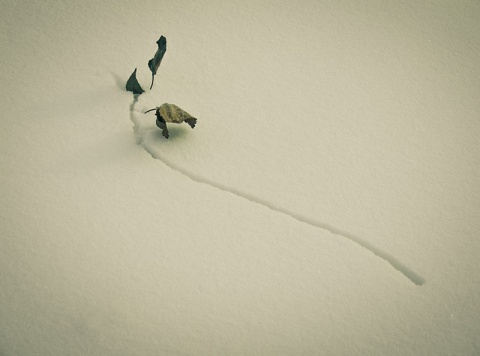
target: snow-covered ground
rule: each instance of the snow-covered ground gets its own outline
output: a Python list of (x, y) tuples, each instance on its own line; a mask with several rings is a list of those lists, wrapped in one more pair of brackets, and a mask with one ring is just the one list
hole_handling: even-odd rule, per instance
[[(401, 355), (480, 354), (480, 3), (476, 1), (296, 1), (96, 1), (48, 0), (36, 2), (2, 0), (0, 19), (1, 108), (0, 123), (0, 355), (291, 355), (336, 354)], [(170, 125), (170, 139), (164, 139), (155, 124), (155, 113), (141, 113), (165, 102), (174, 103), (199, 119), (196, 127)], [(151, 82), (147, 61), (153, 56), (160, 34), (168, 38), (167, 50), (152, 89), (136, 98), (123, 88), (134, 67), (145, 90)]]

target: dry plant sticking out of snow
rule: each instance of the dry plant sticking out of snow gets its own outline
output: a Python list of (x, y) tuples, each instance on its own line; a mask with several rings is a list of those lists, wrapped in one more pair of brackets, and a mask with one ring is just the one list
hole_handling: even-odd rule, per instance
[[(169, 134), (166, 122), (179, 124), (183, 122), (187, 123), (192, 129), (196, 126), (197, 119), (179, 107), (173, 104), (164, 103), (160, 106), (145, 112), (145, 114), (151, 111), (156, 110), (155, 114), (157, 118), (156, 120), (156, 124), (162, 131), (163, 136), (168, 139)], [(152, 89), (154, 83), (154, 79), (162, 60), (167, 48), (166, 46), (167, 42), (165, 37), (161, 36), (157, 42), (158, 48), (153, 58), (148, 61), (148, 66), (152, 74), (152, 80), (150, 90)], [(129, 78), (126, 84), (126, 90), (134, 93), (134, 101), (137, 101), (138, 96), (145, 92), (137, 80), (136, 75), (137, 67), (135, 69)]]

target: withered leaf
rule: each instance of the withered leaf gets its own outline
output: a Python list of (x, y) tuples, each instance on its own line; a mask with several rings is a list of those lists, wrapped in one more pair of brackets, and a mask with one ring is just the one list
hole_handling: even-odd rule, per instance
[(126, 90), (129, 91), (133, 92), (135, 94), (142, 94), (144, 91), (138, 82), (136, 75), (137, 68), (135, 68), (135, 69), (128, 80), (126, 84)]
[(148, 62), (148, 66), (150, 69), (152, 73), (152, 82), (150, 88), (150, 89), (153, 87), (154, 77), (156, 74), (164, 55), (166, 51), (166, 38), (162, 35), (159, 40), (156, 42), (158, 46), (158, 48), (153, 58)]
[(156, 111), (155, 114), (157, 118), (156, 120), (156, 124), (162, 131), (163, 136), (168, 139), (169, 137), (169, 132), (167, 127), (167, 123), (174, 123), (179, 124), (183, 122), (187, 123), (193, 130), (198, 120), (192, 116), (184, 110), (173, 104), (164, 103), (159, 107), (154, 108), (146, 111), (143, 113), (145, 114), (154, 110)]
[(180, 108), (174, 104), (164, 103), (158, 108), (159, 114), (163, 117), (166, 122), (175, 123), (179, 124), (180, 123), (185, 122), (194, 128), (196, 123), (197, 119), (184, 110)]

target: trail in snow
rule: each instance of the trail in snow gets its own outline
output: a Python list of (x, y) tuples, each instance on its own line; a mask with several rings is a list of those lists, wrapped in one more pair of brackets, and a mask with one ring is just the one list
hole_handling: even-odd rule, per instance
[[(138, 141), (152, 157), (161, 161), (170, 168), (182, 174), (188, 178), (198, 183), (205, 184), (220, 190), (231, 194), (267, 208), (278, 213), (288, 216), (297, 221), (329, 232), (334, 235), (340, 236), (354, 242), (370, 252), (386, 261), (416, 285), (420, 286), (424, 284), (426, 280), (401, 262), (394, 256), (376, 247), (367, 241), (355, 235), (343, 230), (329, 224), (318, 221), (280, 206), (277, 206), (269, 201), (241, 191), (234, 187), (231, 187), (202, 176), (192, 173), (164, 157), (160, 156), (157, 152), (153, 152), (148, 146), (143, 143), (142, 134), (139, 129), (139, 125), (134, 116), (134, 107), (138, 100), (138, 94), (133, 94), (134, 98), (130, 106), (130, 118), (134, 125), (133, 129)], [(139, 111), (138, 113), (144, 114)]]

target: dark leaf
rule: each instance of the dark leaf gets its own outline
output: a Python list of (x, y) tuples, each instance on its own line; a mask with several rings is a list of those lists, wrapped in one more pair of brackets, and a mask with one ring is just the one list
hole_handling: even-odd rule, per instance
[(195, 127), (197, 120), (198, 119), (191, 117), (193, 118), (188, 118), (184, 120), (186, 123), (190, 125), (192, 129)]
[(162, 128), (162, 135), (166, 138), (168, 139), (169, 138), (169, 134), (166, 122), (162, 116), (161, 115), (158, 109), (157, 108), (156, 115), (157, 119), (156, 120), (156, 124), (161, 130)]
[(137, 69), (135, 67), (135, 69), (128, 80), (126, 84), (126, 90), (129, 91), (133, 92), (135, 94), (142, 94), (144, 91), (141, 87), (136, 77), (136, 73)]
[(164, 55), (166, 51), (166, 38), (162, 35), (159, 40), (156, 42), (158, 46), (158, 48), (153, 58), (148, 62), (148, 66), (150, 69), (152, 73), (152, 81), (150, 89), (153, 87), (154, 77), (156, 74)]

